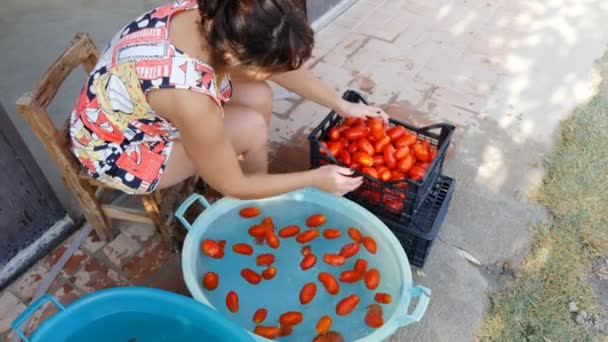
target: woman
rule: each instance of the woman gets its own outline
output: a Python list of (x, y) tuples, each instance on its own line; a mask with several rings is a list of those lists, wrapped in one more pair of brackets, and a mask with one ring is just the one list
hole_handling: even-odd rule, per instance
[(379, 108), (346, 102), (301, 66), (310, 57), (313, 44), (313, 33), (300, 9), (289, 0), (188, 0), (167, 4), (145, 14), (128, 25), (112, 39), (83, 89), (71, 118), (72, 150), (93, 177), (127, 193), (146, 193), (172, 186), (198, 173), (209, 185), (225, 195), (243, 199), (260, 198), (277, 195), (311, 185), (339, 196), (355, 189), (361, 184), (361, 177), (352, 177), (352, 170), (327, 165), (318, 169), (294, 173), (267, 175), (267, 130), (272, 111), (272, 92), (264, 80), (271, 80), (304, 97), (334, 110), (345, 117), (386, 116)]

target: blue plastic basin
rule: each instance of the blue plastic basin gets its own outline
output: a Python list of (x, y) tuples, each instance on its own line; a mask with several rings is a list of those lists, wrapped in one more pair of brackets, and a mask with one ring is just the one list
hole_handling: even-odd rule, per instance
[[(99, 291), (81, 298), (65, 308), (50, 295), (45, 295), (35, 302), (14, 321), (12, 327), (24, 341), (40, 342), (148, 342), (243, 341), (254, 341), (251, 337), (235, 324), (221, 317), (212, 309), (186, 297), (162, 290), (137, 287), (123, 287)], [(23, 322), (42, 305), (51, 300), (60, 310), (41, 324), (28, 339), (18, 328)]]
[[(295, 327), (291, 335), (278, 339), (284, 341), (311, 341), (315, 334), (315, 325), (321, 316), (328, 314), (333, 318), (332, 330), (341, 332), (346, 341), (377, 342), (386, 339), (399, 328), (420, 320), (429, 302), (430, 290), (420, 286), (413, 287), (408, 259), (395, 236), (378, 218), (354, 202), (310, 188), (267, 199), (251, 201), (243, 201), (225, 197), (211, 205), (200, 195), (194, 194), (185, 201), (176, 212), (176, 216), (189, 229), (182, 252), (182, 267), (186, 285), (195, 299), (212, 307), (250, 333), (253, 329), (252, 315), (259, 308), (264, 307), (269, 311), (264, 325), (276, 325), (280, 313), (295, 310), (303, 312), (304, 321)], [(316, 266), (304, 272), (300, 267), (302, 245), (296, 242), (295, 238), (281, 239), (279, 249), (272, 249), (266, 245), (254, 247), (254, 254), (250, 256), (233, 253), (231, 248), (234, 243), (253, 243), (252, 238), (248, 234), (249, 227), (260, 222), (264, 216), (271, 216), (277, 229), (287, 225), (297, 224), (303, 229), (307, 229), (304, 223), (307, 217), (318, 212), (325, 214), (329, 220), (321, 229), (328, 227), (342, 229), (342, 236), (334, 240), (326, 240), (322, 236), (309, 244), (318, 259)], [(340, 293), (335, 296), (328, 295), (317, 279), (318, 272), (330, 272), (338, 279), (340, 272), (352, 268), (357, 258), (367, 259), (370, 268), (378, 268), (382, 278), (380, 287), (374, 291), (369, 291), (362, 281), (354, 284), (341, 283)], [(352, 226), (356, 227), (365, 235), (373, 236), (377, 243), (378, 251), (374, 256), (363, 248), (342, 267), (332, 267), (321, 261), (324, 253), (337, 253), (344, 244), (352, 242), (347, 233), (347, 229)], [(257, 285), (251, 285), (241, 277), (240, 272), (245, 266), (260, 273), (264, 268), (255, 265), (255, 256), (261, 253), (273, 253), (276, 257), (277, 276), (271, 280), (263, 281)], [(383, 305), (385, 325), (379, 329), (368, 328), (364, 321), (367, 306), (374, 303), (373, 297), (376, 292), (389, 292), (394, 299), (390, 305)], [(202, 255), (200, 244), (205, 239), (226, 240), (225, 255), (222, 259), (215, 259)], [(347, 316), (336, 316), (335, 305), (348, 294), (358, 294), (362, 300), (357, 309)], [(317, 294), (312, 303), (302, 306), (299, 301), (299, 291), (306, 282), (316, 282)], [(202, 285), (202, 277), (208, 270), (217, 273), (220, 279), (218, 289), (207, 291)], [(207, 208), (190, 224), (183, 216), (188, 207), (197, 201)], [(225, 303), (226, 294), (233, 289), (239, 296), (239, 312), (229, 313)], [(255, 206), (261, 209), (261, 216), (245, 220), (238, 214), (241, 208)], [(417, 296), (418, 301), (412, 313), (407, 312), (410, 301)], [(258, 342), (270, 340), (252, 334)]]

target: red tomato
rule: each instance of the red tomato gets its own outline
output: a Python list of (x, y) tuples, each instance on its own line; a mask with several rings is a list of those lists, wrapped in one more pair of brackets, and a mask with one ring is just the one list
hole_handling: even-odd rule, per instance
[(346, 126), (353, 126), (361, 122), (361, 119), (359, 118), (350, 117), (345, 119), (343, 125)]
[(430, 165), (430, 163), (422, 163), (418, 165), (426, 171), (428, 171), (428, 169)]
[(374, 314), (373, 312), (369, 312), (365, 315), (364, 319), (366, 323), (369, 327), (376, 328), (380, 328), (384, 323), (383, 318), (381, 314)]
[(343, 134), (346, 138), (352, 141), (353, 140), (357, 140), (366, 137), (369, 133), (369, 128), (365, 127), (357, 126), (344, 131)]
[(212, 272), (207, 272), (203, 277), (203, 284), (206, 289), (210, 291), (216, 289), (218, 285), (219, 281), (219, 277), (216, 273)]
[(337, 156), (341, 151), (343, 147), (342, 143), (339, 141), (332, 141), (328, 143), (328, 149), (331, 155), (332, 154), (333, 156)]
[(265, 319), (267, 315), (268, 311), (264, 308), (259, 308), (261, 309), (256, 310), (252, 318), (253, 322), (257, 325), (261, 324)]
[(306, 304), (313, 300), (316, 294), (316, 292), (317, 288), (315, 283), (311, 282), (304, 285), (300, 292), (300, 296), (299, 296), (301, 304)]
[(312, 228), (320, 226), (326, 223), (326, 216), (322, 214), (315, 214), (307, 218), (306, 223), (308, 227)]
[(369, 124), (371, 136), (375, 138), (374, 139), (378, 140), (382, 139), (385, 135), (385, 132), (383, 123), (381, 118), (376, 117), (369, 120)]
[(265, 235), (268, 246), (274, 249), (275, 249), (279, 248), (280, 242), (276, 235), (271, 231), (267, 231)]
[(218, 242), (211, 240), (206, 240), (202, 241), (201, 247), (202, 251), (208, 256), (214, 258), (221, 258), (223, 254), (221, 250), (223, 250), (222, 249)]
[(404, 208), (404, 205), (402, 201), (400, 201), (393, 199), (386, 198), (383, 202), (388, 212), (389, 212), (393, 214), (398, 214), (402, 212)]
[(391, 141), (395, 141), (397, 140), (405, 134), (407, 133), (407, 130), (402, 126), (395, 126), (387, 131), (387, 135), (389, 136)]
[(358, 140), (357, 141), (358, 150), (366, 153), (371, 156), (372, 155), (374, 154), (374, 148), (368, 140), (369, 139), (363, 138), (362, 138)]
[[(381, 175), (383, 172), (388, 171), (390, 172), (390, 170), (387, 166), (383, 165), (380, 165), (374, 164), (375, 166), (375, 168), (379, 175)], [(381, 160), (384, 160), (382, 156), (379, 156), (383, 159)]]
[(356, 242), (360, 242), (362, 239), (362, 235), (359, 230), (353, 227), (349, 227), (351, 228), (348, 228), (348, 234), (351, 238), (353, 240)]
[(279, 230), (278, 235), (282, 238), (287, 238), (292, 237), (300, 233), (300, 227), (296, 225), (289, 225)]
[(375, 254), (377, 250), (376, 242), (375, 241), (372, 237), (368, 236), (367, 236), (363, 238), (362, 242), (364, 246), (370, 253)]
[(237, 293), (234, 291), (229, 291), (226, 297), (226, 305), (229, 311), (233, 313), (238, 312), (239, 308), (239, 301)]
[(406, 134), (398, 139), (395, 143), (395, 147), (410, 146), (414, 145), (417, 141), (417, 139), (416, 135), (408, 133), (406, 133)]
[(275, 257), (273, 254), (265, 253), (263, 254), (261, 254), (256, 257), (256, 264), (259, 266), (268, 266), (275, 262)]
[(262, 279), (262, 277), (254, 271), (248, 268), (244, 268), (241, 272), (241, 276), (248, 282), (255, 285), (260, 283)]
[(351, 153), (351, 155), (358, 151), (358, 149), (357, 145), (353, 143), (348, 146), (348, 151), (350, 155)]
[(330, 140), (336, 141), (340, 140), (341, 132), (336, 128), (338, 127), (331, 128), (328, 135)]
[(375, 153), (382, 153), (385, 147), (390, 143), (390, 138), (387, 136), (385, 136), (383, 137), (377, 141), (374, 147)]
[(349, 283), (353, 283), (357, 282), (362, 278), (361, 274), (353, 270), (344, 270), (340, 275), (339, 279), (343, 282)]
[(409, 147), (407, 146), (398, 147), (395, 153), (395, 157), (399, 160), (403, 159), (405, 157), (410, 155)]
[(319, 231), (316, 229), (311, 229), (301, 233), (296, 237), (296, 241), (302, 244), (307, 243), (313, 240), (319, 236)]
[(384, 293), (379, 293), (381, 292), (377, 293), (376, 292), (374, 299), (379, 303), (386, 304), (390, 304), (392, 301), (392, 297), (390, 294)]
[(379, 176), (376, 170), (372, 167), (363, 167), (361, 171), (366, 174), (373, 178), (376, 178), (376, 180)]
[(301, 312), (295, 311), (284, 312), (279, 318), (279, 321), (281, 325), (288, 326), (292, 326), (300, 324), (303, 320), (303, 316)]
[(403, 158), (404, 159), (399, 160), (398, 164), (398, 168), (400, 172), (406, 173), (411, 169), (415, 162), (413, 158), (409, 153), (408, 155)]
[(310, 269), (312, 267), (316, 264), (317, 260), (316, 256), (313, 254), (309, 254), (305, 256), (304, 257), (300, 264), (301, 269), (304, 270)]
[(357, 259), (354, 265), (354, 270), (360, 274), (362, 276), (364, 276), (367, 270), (367, 261), (363, 259)]
[(343, 265), (346, 261), (346, 257), (336, 254), (325, 254), (323, 257), (323, 261), (328, 264), (332, 266), (339, 266)]
[(241, 216), (245, 218), (250, 218), (258, 216), (260, 213), (260, 209), (256, 207), (246, 207), (248, 208), (244, 208), (239, 212), (240, 216)]
[(337, 314), (342, 316), (347, 315), (353, 311), (356, 307), (359, 304), (360, 300), (358, 296), (354, 294), (353, 294), (346, 297), (339, 302), (336, 307), (336, 312)]
[(430, 151), (429, 157), (430, 155), (430, 161), (434, 160), (437, 155), (438, 152), (437, 149), (432, 148)]
[(339, 254), (344, 257), (349, 258), (357, 254), (359, 250), (359, 244), (355, 242), (346, 245), (341, 249)]
[(253, 332), (258, 335), (269, 339), (274, 339), (280, 336), (282, 330), (278, 327), (266, 326), (264, 326), (259, 325), (254, 328)]
[(413, 145), (413, 149), (417, 160), (423, 163), (426, 163), (430, 161), (430, 151), (423, 144), (419, 143)]
[(373, 166), (373, 160), (371, 156), (370, 155), (363, 152), (355, 152), (352, 156), (354, 162), (364, 167), (369, 167)]
[(409, 171), (408, 174), (410, 178), (414, 180), (418, 180), (423, 178), (426, 172), (422, 167), (418, 165), (414, 165)]
[(372, 157), (374, 167), (375, 166), (384, 165), (385, 163), (383, 155), (377, 154)]
[(341, 235), (341, 231), (337, 229), (330, 228), (323, 230), (323, 236), (327, 239), (335, 239), (340, 237)]
[(370, 290), (374, 290), (379, 286), (380, 282), (380, 274), (378, 270), (376, 269), (371, 269), (366, 273), (365, 278), (365, 283), (366, 287)]
[(329, 294), (334, 295), (338, 293), (340, 289), (339, 284), (335, 278), (330, 274), (325, 272), (321, 272), (318, 276), (318, 280), (322, 283), (324, 287)]
[(380, 174), (380, 178), (383, 182), (387, 182), (390, 181), (392, 175), (391, 171), (387, 169), (381, 173)]
[(344, 165), (349, 166), (350, 166), (352, 162), (351, 157), (349, 152), (345, 150), (343, 150), (339, 153), (338, 158), (338, 160), (342, 162)]
[(383, 152), (384, 157), (386, 165), (391, 169), (395, 169), (397, 165), (397, 161), (395, 158), (395, 150), (393, 146), (392, 145), (388, 145), (384, 147)]
[(238, 244), (234, 244), (232, 248), (235, 253), (246, 255), (251, 255), (253, 252), (253, 248), (249, 244), (243, 243), (236, 243)]
[(330, 329), (333, 321), (329, 315), (326, 315), (321, 317), (316, 325), (316, 331), (319, 335), (323, 335), (327, 333)]
[(305, 256), (312, 253), (311, 247), (308, 245), (304, 246), (303, 246), (301, 250), (301, 254)]
[(285, 336), (289, 336), (293, 331), (293, 326), (291, 325), (285, 325), (281, 326), (281, 331), (280, 336), (284, 337)]
[(276, 275), (277, 271), (276, 267), (272, 266), (271, 266), (262, 271), (262, 276), (265, 280), (269, 280), (273, 278)]

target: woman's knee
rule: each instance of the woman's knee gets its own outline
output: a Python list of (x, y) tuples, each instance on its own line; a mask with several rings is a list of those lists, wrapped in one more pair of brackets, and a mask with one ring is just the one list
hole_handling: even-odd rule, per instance
[(234, 102), (242, 106), (245, 106), (254, 109), (257, 113), (262, 114), (267, 123), (270, 121), (272, 115), (273, 103), (273, 93), (272, 89), (268, 83), (263, 81), (255, 81), (235, 85), (234, 94)]

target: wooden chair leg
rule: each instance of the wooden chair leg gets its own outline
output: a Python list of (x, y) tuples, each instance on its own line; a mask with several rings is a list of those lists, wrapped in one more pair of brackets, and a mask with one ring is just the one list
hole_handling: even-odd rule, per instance
[(174, 236), (170, 226), (166, 224), (163, 218), (161, 212), (160, 199), (160, 195), (158, 192), (142, 196), (142, 203), (145, 210), (154, 223), (154, 224), (161, 235), (162, 239), (171, 250), (174, 250), (175, 246)]
[(87, 184), (83, 184), (75, 177), (70, 180), (66, 179), (66, 183), (75, 195), (83, 210), (85, 218), (92, 226), (100, 239), (104, 241), (110, 241), (115, 236), (115, 232), (108, 220), (101, 207), (95, 194), (95, 191), (93, 187)]

